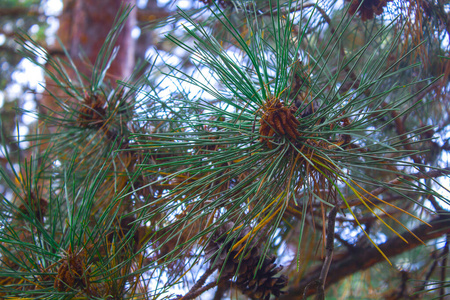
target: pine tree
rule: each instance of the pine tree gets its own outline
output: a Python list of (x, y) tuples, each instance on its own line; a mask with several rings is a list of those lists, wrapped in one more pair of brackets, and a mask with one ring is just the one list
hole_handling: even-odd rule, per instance
[[(448, 166), (442, 165), (448, 147), (447, 48), (441, 34), (433, 31), (447, 24), (445, 6), (429, 1), (346, 1), (342, 7), (335, 1), (237, 1), (199, 1), (197, 10), (179, 10), (175, 16), (147, 24), (146, 30), (171, 28), (164, 40), (174, 51), (167, 55), (162, 52), (136, 65), (132, 75), (118, 79), (109, 72), (118, 55), (117, 40), (133, 7), (123, 6), (94, 63), (74, 59), (62, 44), (65, 60), (51, 54), (23, 31), (18, 39), (22, 55), (43, 68), (52, 82), (45, 94), (55, 102), (43, 112), (23, 111), (40, 121), (35, 133), (26, 137), (31, 155), (14, 160), (6, 146), (4, 153), (8, 166), (0, 169), (3, 187), (0, 242), (0, 295), (5, 298), (148, 299), (297, 299), (314, 295), (318, 299), (369, 297), (377, 287), (376, 298), (399, 299), (446, 297), (448, 281), (445, 269), (448, 252)], [(347, 277), (357, 272), (373, 276), (368, 282)], [(352, 286), (365, 288), (354, 292)]]

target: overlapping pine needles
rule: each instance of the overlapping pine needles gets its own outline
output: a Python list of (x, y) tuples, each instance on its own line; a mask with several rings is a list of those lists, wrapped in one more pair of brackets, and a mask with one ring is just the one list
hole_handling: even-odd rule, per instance
[[(381, 108), (382, 99), (393, 93), (400, 95), (401, 87), (389, 88), (387, 83), (392, 75), (379, 69), (380, 61), (387, 60), (389, 51), (395, 51), (395, 44), (358, 65), (358, 61), (368, 48), (369, 43), (352, 57), (344, 58), (347, 64), (331, 72), (325, 63), (343, 52), (335, 48), (339, 41), (338, 33), (345, 32), (345, 19), (337, 26), (330, 41), (324, 43), (322, 51), (311, 47), (301, 51), (310, 51), (301, 60), (309, 72), (299, 79), (297, 52), (301, 43), (292, 43), (293, 38), (301, 39), (305, 32), (292, 33), (296, 20), (279, 8), (263, 19), (244, 14), (249, 22), (256, 24), (244, 35), (223, 12), (211, 11), (232, 37), (231, 41), (217, 40), (187, 15), (183, 15), (190, 24), (186, 31), (196, 42), (193, 47), (173, 37), (168, 37), (178, 46), (191, 53), (198, 66), (208, 66), (211, 71), (210, 75), (222, 85), (220, 89), (174, 68), (173, 73), (183, 74), (182, 82), (186, 82), (214, 96), (216, 101), (196, 100), (185, 94), (172, 107), (182, 107), (177, 113), (181, 126), (163, 134), (151, 134), (152, 142), (143, 139), (144, 135), (135, 136), (142, 148), (166, 149), (178, 154), (161, 164), (142, 166), (150, 171), (165, 168), (159, 181), (173, 187), (159, 201), (167, 201), (163, 211), (184, 211), (193, 205), (198, 209), (188, 209), (184, 224), (193, 224), (198, 220), (209, 219), (219, 228), (221, 223), (229, 221), (253, 227), (253, 234), (265, 230), (270, 231), (269, 238), (274, 233), (288, 207), (301, 205), (304, 215), (317, 200), (324, 208), (353, 197), (359, 198), (374, 215), (381, 207), (374, 204), (372, 208), (367, 205), (372, 201), (364, 195), (369, 187), (381, 184), (376, 179), (361, 175), (357, 168), (384, 169), (383, 163), (372, 159), (379, 154), (388, 152), (396, 146), (372, 137), (371, 124), (383, 127), (389, 124), (376, 124), (381, 118), (409, 101), (410, 97), (406, 96), (394, 106)], [(332, 88), (343, 72), (350, 72), (339, 85), (342, 86), (357, 70), (366, 69), (367, 77), (356, 78), (359, 83), (340, 95), (340, 89)], [(377, 34), (370, 47), (382, 47), (378, 42), (390, 34), (388, 28), (382, 28)], [(409, 165), (400, 155), (389, 161), (404, 168)], [(234, 55), (227, 50), (226, 43), (240, 47)], [(146, 216), (150, 219), (162, 211), (157, 209)], [(243, 243), (250, 239), (249, 235), (236, 242)], [(374, 86), (378, 87), (377, 92), (370, 92)], [(296, 87), (288, 94), (291, 84)], [(392, 174), (403, 174), (397, 169)], [(198, 236), (206, 234), (199, 229)]]
[[(40, 118), (47, 128), (53, 128), (51, 134), (35, 136), (37, 143), (49, 143), (49, 152), (39, 157), (40, 172), (34, 173), (35, 182), (14, 190), (17, 184), (10, 180), (8, 184), (23, 200), (21, 206), (3, 198), (6, 209), (2, 217), (2, 268), (0, 279), (5, 285), (0, 291), (8, 295), (35, 296), (50, 292), (83, 297), (105, 297), (112, 294), (119, 298), (170, 297), (170, 290), (190, 271), (203, 267), (205, 273), (186, 295), (188, 300), (221, 283), (231, 284), (250, 297), (264, 299), (281, 295), (289, 279), (286, 274), (278, 276), (277, 250), (295, 235), (298, 249), (295, 261), (307, 264), (315, 248), (312, 242), (305, 250), (305, 236), (313, 237), (318, 227), (325, 237), (326, 210), (338, 205), (339, 218), (349, 220), (377, 247), (375, 237), (360, 220), (370, 216), (388, 229), (388, 234), (397, 235), (406, 218), (422, 221), (417, 215), (386, 200), (372, 189), (382, 186), (385, 191), (412, 201), (411, 189), (420, 195), (438, 195), (423, 188), (420, 176), (407, 177), (414, 170), (424, 167), (409, 158), (416, 153), (412, 147), (398, 150), (415, 143), (402, 137), (420, 135), (421, 130), (403, 133), (400, 137), (386, 134), (396, 119), (418, 104), (407, 90), (415, 82), (399, 83), (400, 74), (409, 70), (398, 58), (385, 68), (401, 37), (388, 26), (378, 26), (369, 40), (356, 49), (344, 51), (343, 45), (353, 21), (348, 16), (332, 22), (323, 8), (298, 2), (275, 3), (233, 6), (238, 18), (223, 12), (218, 5), (210, 5), (210, 18), (201, 25), (190, 14), (181, 12), (175, 20), (183, 20), (184, 36), (168, 36), (169, 40), (189, 55), (193, 68), (190, 74), (184, 64), (151, 66), (146, 76), (116, 85), (105, 81), (107, 68), (114, 56), (114, 41), (129, 10), (123, 12), (94, 65), (91, 78), (87, 80), (70, 65), (47, 58), (55, 72), (49, 74), (68, 98), (56, 96), (60, 109)], [(36, 55), (40, 48), (23, 42), (27, 55)], [(37, 228), (8, 223), (10, 219), (20, 222), (19, 215)], [(24, 228), (28, 240), (16, 235), (17, 228)], [(78, 82), (66, 76), (70, 68)], [(23, 276), (10, 276), (13, 271), (22, 272)], [(170, 92), (163, 84), (171, 80)], [(206, 284), (211, 275), (218, 280)], [(209, 28), (212, 24), (221, 29), (216, 31)]]

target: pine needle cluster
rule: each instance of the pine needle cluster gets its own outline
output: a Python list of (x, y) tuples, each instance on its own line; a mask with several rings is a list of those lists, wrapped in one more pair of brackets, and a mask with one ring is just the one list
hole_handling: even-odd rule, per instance
[[(353, 1), (331, 19), (326, 9), (299, 1), (218, 1), (201, 1), (207, 4), (201, 10), (210, 14), (204, 22), (198, 22), (196, 16), (182, 11), (168, 23), (181, 21), (182, 32), (169, 33), (167, 39), (190, 58), (178, 64), (157, 63), (158, 57), (152, 58), (130, 78), (112, 82), (107, 76), (108, 68), (117, 53), (115, 42), (131, 7), (123, 7), (89, 75), (81, 74), (72, 62), (55, 59), (25, 35), (20, 38), (23, 54), (45, 69), (60, 93), (56, 94), (47, 86), (47, 93), (54, 97), (57, 108), (36, 116), (41, 126), (30, 139), (34, 155), (8, 170), (0, 169), (3, 181), (10, 191), (2, 200), (0, 247), (0, 293), (2, 297), (102, 299), (194, 299), (212, 289), (236, 291), (252, 299), (282, 298), (300, 271), (320, 265), (322, 272), (315, 280), (323, 294), (334, 246), (349, 244), (348, 240), (333, 235), (345, 230), (360, 235), (390, 263), (390, 258), (378, 246), (381, 237), (397, 237), (408, 242), (398, 231), (405, 231), (423, 243), (404, 223), (427, 224), (430, 215), (422, 200), (432, 198), (444, 204), (449, 201), (437, 192), (433, 178), (448, 174), (448, 170), (428, 165), (421, 161), (420, 138), (429, 128), (416, 126), (407, 132), (393, 134), (399, 119), (413, 112), (421, 102), (415, 96), (435, 84), (437, 79), (420, 80), (410, 75), (417, 67), (407, 60), (420, 47), (412, 43), (401, 56), (403, 32), (395, 22), (373, 26), (371, 37), (359, 45), (348, 41), (358, 32), (353, 22), (375, 22), (388, 1)], [(187, 274), (199, 271), (194, 283), (179, 296), (173, 289), (189, 282)], [(314, 263), (313, 251), (322, 249), (320, 264)]]

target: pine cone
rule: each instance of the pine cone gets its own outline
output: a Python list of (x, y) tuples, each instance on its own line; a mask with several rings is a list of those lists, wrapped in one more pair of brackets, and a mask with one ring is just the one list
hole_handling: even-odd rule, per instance
[[(27, 196), (25, 197), (24, 202), (26, 203), (21, 204), (19, 207), (20, 212), (26, 215), (28, 215), (32, 214), (41, 222), (43, 221), (43, 217), (47, 214), (48, 201), (42, 198), (38, 198), (34, 192), (32, 192)], [(31, 207), (31, 211), (28, 210), (27, 206)]]
[[(271, 295), (280, 296), (283, 292), (280, 290), (287, 285), (287, 277), (283, 275), (279, 277), (273, 277), (282, 270), (282, 266), (278, 266), (274, 263), (276, 256), (265, 257), (260, 269), (256, 269), (261, 259), (261, 254), (259, 249), (261, 249), (260, 240), (256, 235), (247, 246), (244, 243), (235, 249), (231, 251), (233, 243), (231, 241), (224, 245), (226, 238), (226, 233), (231, 231), (234, 226), (232, 222), (224, 224), (221, 228), (216, 230), (206, 248), (206, 258), (211, 260), (212, 268), (216, 266), (220, 271), (222, 282), (230, 280), (233, 276), (238, 275), (234, 283), (244, 294), (255, 299), (269, 299)], [(250, 232), (250, 229), (246, 228), (239, 235), (235, 241), (238, 241)], [(244, 256), (239, 254), (244, 247), (247, 247)], [(222, 252), (219, 251), (222, 245)]]
[[(383, 13), (384, 7), (388, 4), (386, 3), (393, 0), (345, 0), (348, 2), (352, 1), (348, 12), (351, 16), (357, 12), (361, 17), (361, 21), (365, 21), (369, 19), (373, 19), (375, 15), (380, 15)], [(360, 5), (362, 1), (362, 5), (360, 7)], [(358, 9), (359, 6), (359, 11)]]
[[(235, 224), (228, 222), (223, 225), (215, 231), (211, 238), (210, 242), (207, 246), (205, 251), (207, 259), (210, 259), (211, 267), (218, 266), (222, 273), (222, 279), (227, 280), (235, 275), (239, 264), (240, 257), (235, 257), (244, 246), (245, 248), (245, 243), (242, 244), (230, 253), (229, 253), (233, 245), (233, 241), (229, 241), (225, 246), (224, 244), (227, 237), (227, 232), (231, 232)], [(252, 258), (255, 256), (259, 256), (259, 248), (254, 246), (254, 238), (250, 245), (247, 246), (247, 254), (242, 259), (242, 263), (238, 273), (240, 273), (247, 270), (247, 265), (253, 264)], [(243, 230), (235, 240), (236, 241), (241, 239), (251, 231), (247, 228)], [(222, 247), (222, 250), (219, 254), (219, 251)]]
[(73, 253), (70, 245), (66, 257), (61, 260), (61, 264), (58, 269), (57, 275), (55, 279), (54, 286), (58, 291), (69, 291), (70, 289), (83, 288), (89, 287), (90, 269), (86, 269), (85, 264), (85, 258), (83, 254), (77, 253)]
[[(239, 275), (236, 281), (237, 287), (246, 295), (255, 299), (269, 299), (271, 294), (277, 297), (284, 293), (280, 290), (287, 285), (287, 278), (284, 274), (278, 277), (273, 277), (284, 268), (281, 266), (277, 266), (274, 262), (276, 258), (275, 256), (265, 257), (261, 268), (256, 271), (256, 276), (254, 267), (252, 268), (248, 268), (246, 272)], [(254, 266), (258, 264), (257, 260)]]
[(278, 100), (274, 101), (276, 102), (270, 101), (267, 105), (266, 110), (264, 114), (260, 120), (260, 127), (259, 132), (261, 136), (260, 139), (261, 142), (266, 141), (270, 148), (271, 144), (270, 137), (274, 136), (276, 133), (280, 135), (287, 135), (290, 139), (294, 140), (301, 135), (297, 130), (297, 128), (300, 124), (300, 121), (294, 115), (298, 107), (293, 106), (289, 107), (285, 106)]
[(104, 107), (106, 101), (97, 95), (91, 95), (93, 96), (86, 95), (85, 99), (85, 104), (81, 108), (79, 112), (78, 118), (78, 122), (81, 127), (96, 128), (102, 127), (105, 120), (106, 110)]

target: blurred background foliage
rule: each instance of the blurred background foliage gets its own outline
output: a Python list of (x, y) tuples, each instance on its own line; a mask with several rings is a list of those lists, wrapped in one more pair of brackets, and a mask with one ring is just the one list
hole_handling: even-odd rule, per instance
[(332, 299), (444, 299), (450, 292), (448, 261), (450, 224), (449, 201), (450, 102), (448, 98), (450, 1), (410, 0), (236, 1), (232, 0), (126, 1), (69, 0), (15, 1), (0, 1), (0, 112), (1, 116), (0, 189), (2, 196), (0, 223), (0, 297), (16, 299), (282, 299), (321, 298)]

